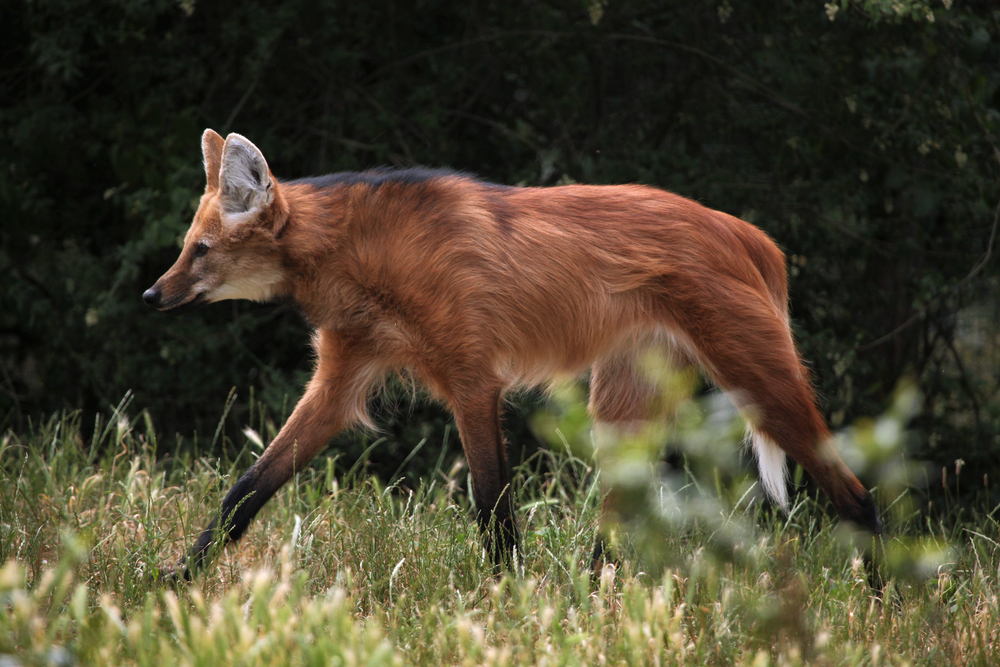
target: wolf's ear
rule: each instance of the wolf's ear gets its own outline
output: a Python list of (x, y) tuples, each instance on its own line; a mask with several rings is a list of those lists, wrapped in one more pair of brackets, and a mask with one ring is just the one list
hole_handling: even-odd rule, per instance
[(273, 182), (266, 161), (258, 148), (243, 136), (233, 133), (226, 138), (222, 152), (222, 161), (219, 175), (220, 191), (220, 202), (225, 213), (243, 213), (264, 208), (274, 200)]
[(217, 133), (211, 129), (206, 129), (202, 136), (202, 147), (207, 180), (206, 192), (213, 192), (219, 189), (219, 178), (221, 166), (224, 143), (224, 139)]

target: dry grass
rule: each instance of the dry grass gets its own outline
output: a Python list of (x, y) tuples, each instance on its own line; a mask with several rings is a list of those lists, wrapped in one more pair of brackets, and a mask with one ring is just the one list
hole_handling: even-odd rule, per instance
[[(811, 665), (998, 664), (1000, 528), (986, 508), (963, 508), (964, 521), (917, 526), (915, 514), (896, 519), (890, 553), (905, 553), (880, 602), (871, 595), (860, 560), (816, 504), (802, 499), (786, 519), (751, 506), (719, 499), (720, 519), (682, 522), (653, 540), (659, 553), (648, 552), (649, 540), (632, 540), (618, 573), (593, 582), (586, 568), (596, 526), (598, 495), (587, 464), (566, 454), (553, 454), (545, 467), (533, 461), (517, 470), (519, 513), (526, 541), (520, 571), (497, 578), (484, 561), (465, 495), (455, 490), (465, 484), (465, 470), (456, 465), (408, 488), (367, 479), (340, 479), (329, 459), (306, 471), (268, 504), (241, 543), (225, 551), (193, 585), (174, 590), (154, 582), (158, 567), (176, 560), (209, 516), (237, 470), (217, 470), (217, 462), (156, 457), (157, 440), (148, 423), (143, 434), (118, 413), (86, 444), (76, 417), (56, 417), (25, 435), (6, 434), (0, 447), (0, 597), (0, 664), (6, 665), (554, 665), (558, 664), (713, 665)], [(928, 546), (951, 544), (944, 567), (928, 567)]]

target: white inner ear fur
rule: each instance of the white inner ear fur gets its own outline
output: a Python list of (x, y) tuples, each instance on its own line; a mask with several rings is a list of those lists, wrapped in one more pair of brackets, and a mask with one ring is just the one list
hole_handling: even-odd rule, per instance
[(273, 200), (273, 187), (267, 164), (261, 152), (248, 140), (237, 134), (230, 134), (225, 143), (220, 174), (220, 202), (226, 223), (237, 223), (243, 221), (241, 214), (254, 212), (270, 204)]
[(225, 227), (230, 228), (254, 220), (260, 211), (260, 207), (235, 213), (226, 212), (225, 200), (220, 197), (220, 201), (222, 205), (221, 221)]

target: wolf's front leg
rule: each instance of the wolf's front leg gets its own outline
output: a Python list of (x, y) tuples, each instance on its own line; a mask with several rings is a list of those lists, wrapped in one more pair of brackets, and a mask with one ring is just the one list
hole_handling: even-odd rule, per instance
[(253, 518), (268, 500), (318, 453), (336, 433), (353, 424), (366, 421), (365, 408), (367, 396), (373, 382), (383, 371), (367, 352), (368, 347), (360, 337), (350, 337), (338, 332), (322, 331), (314, 338), (318, 359), (315, 373), (289, 419), (261, 456), (237, 482), (225, 497), (219, 514), (202, 533), (180, 564), (181, 577), (188, 580), (203, 567), (213, 543), (223, 545), (242, 536)]

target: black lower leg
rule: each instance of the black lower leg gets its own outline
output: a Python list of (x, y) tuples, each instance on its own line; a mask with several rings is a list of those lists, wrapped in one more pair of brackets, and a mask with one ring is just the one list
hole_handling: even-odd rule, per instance
[(884, 583), (881, 570), (881, 564), (884, 563), (884, 555), (881, 535), (873, 537), (872, 543), (863, 553), (864, 564), (868, 577), (868, 583), (872, 590), (880, 597), (884, 587)]
[(190, 550), (186, 558), (182, 558), (180, 564), (180, 574), (186, 580), (190, 580), (205, 564), (214, 546), (221, 546), (229, 542), (237, 540), (244, 534), (250, 522), (266, 502), (270, 499), (280, 486), (275, 484), (252, 466), (239, 480), (227, 494), (223, 501), (220, 513), (201, 534)]
[(476, 497), (477, 513), (477, 522), (483, 537), (485, 549), (497, 571), (513, 568), (514, 562), (514, 551), (519, 548), (520, 534), (513, 514), (513, 510), (509, 494), (505, 491), (497, 502), (492, 505), (487, 505), (488, 500)]
[(842, 520), (850, 521), (859, 527), (870, 532), (875, 535), (881, 535), (883, 531), (882, 523), (878, 515), (878, 510), (874, 498), (867, 490), (852, 498), (852, 502), (843, 507), (837, 507), (838, 514)]
[(599, 577), (601, 572), (606, 564), (616, 564), (616, 560), (613, 555), (604, 536), (599, 533), (596, 538), (592, 556), (591, 567), (592, 573), (595, 577)]
[(604, 533), (599, 531), (595, 540), (591, 563), (591, 579), (595, 584), (600, 578), (606, 565), (611, 565), (617, 570), (619, 566), (619, 560), (615, 550)]
[(882, 537), (883, 527), (874, 498), (867, 490), (854, 497), (852, 502), (842, 507), (837, 507), (838, 514), (842, 520), (852, 523), (869, 534), (860, 545), (870, 586), (880, 596), (883, 588), (881, 566), (884, 562)]

